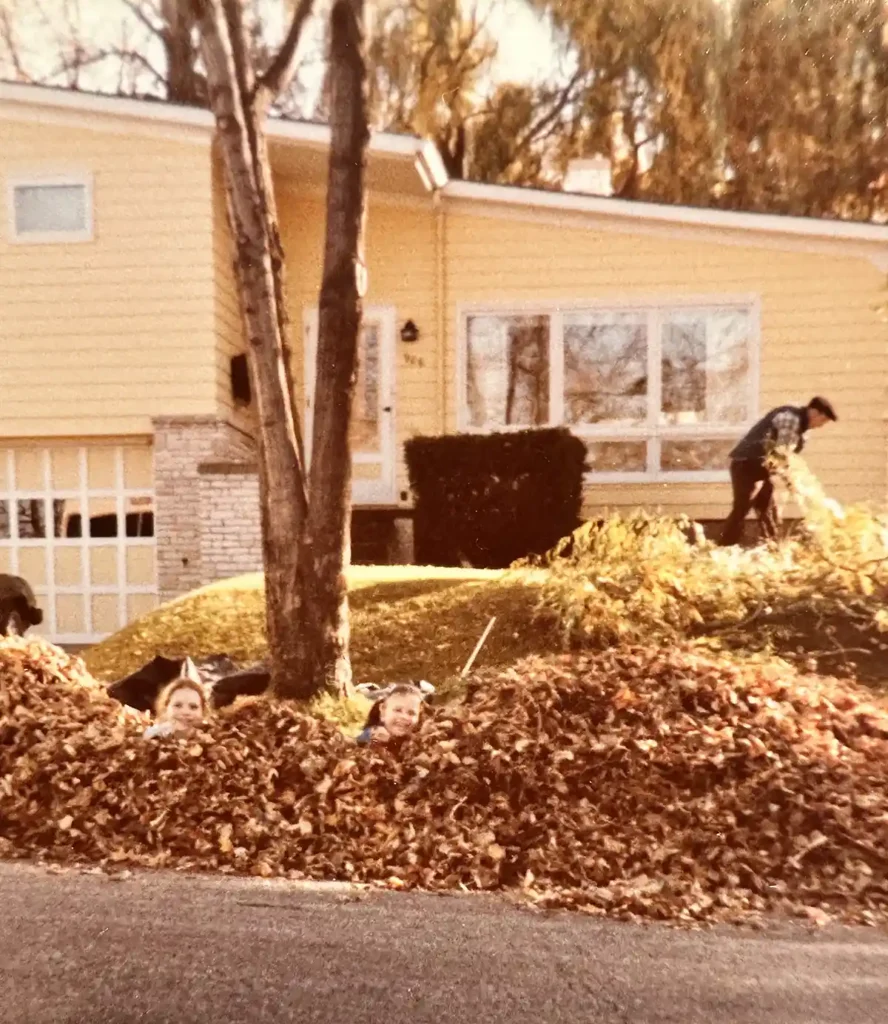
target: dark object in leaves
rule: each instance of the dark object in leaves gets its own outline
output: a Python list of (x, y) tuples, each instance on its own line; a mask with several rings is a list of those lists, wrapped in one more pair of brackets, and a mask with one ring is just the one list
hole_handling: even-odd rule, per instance
[(36, 596), (28, 582), (23, 577), (7, 574), (0, 574), (0, 632), (4, 635), (24, 635), (29, 627), (41, 624), (43, 620), (43, 612), (37, 604)]
[(214, 707), (219, 708), (230, 706), (238, 696), (260, 696), (266, 692), (270, 684), (270, 673), (268, 668), (263, 664), (236, 672), (220, 679), (213, 684), (211, 692), (211, 702)]
[[(158, 654), (150, 661), (128, 676), (112, 683), (107, 688), (108, 695), (121, 703), (140, 711), (152, 711), (162, 688), (180, 675), (186, 667), (187, 658), (168, 658)], [(229, 656), (222, 654), (217, 654), (193, 662), (202, 682), (210, 689), (212, 702), (217, 706), (230, 703), (241, 693), (255, 695), (262, 693), (268, 684), (268, 672), (265, 673), (266, 684), (258, 690), (254, 682), (246, 680), (230, 683), (221, 692), (226, 696), (222, 704), (217, 704), (215, 697), (219, 682), (223, 679), (236, 679), (242, 674)]]
[(415, 501), (414, 534), (416, 561), (420, 564), (454, 566), (466, 563), (477, 568), (505, 568), (518, 559), (544, 553), (579, 526), (586, 455), (585, 444), (564, 427), (489, 434), (468, 434), (412, 438), (405, 443), (405, 455)]

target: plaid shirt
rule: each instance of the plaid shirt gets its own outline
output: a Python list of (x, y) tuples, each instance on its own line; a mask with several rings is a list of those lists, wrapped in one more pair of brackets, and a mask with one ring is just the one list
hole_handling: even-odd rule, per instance
[(771, 452), (776, 450), (800, 452), (804, 445), (804, 436), (807, 429), (806, 409), (792, 406), (783, 406), (772, 410), (750, 429), (730, 453), (731, 460), (751, 460), (763, 462)]
[(801, 421), (798, 413), (792, 410), (784, 410), (775, 416), (773, 423), (774, 434), (771, 443), (772, 449), (779, 449), (788, 448), (793, 451), (797, 450), (801, 439)]

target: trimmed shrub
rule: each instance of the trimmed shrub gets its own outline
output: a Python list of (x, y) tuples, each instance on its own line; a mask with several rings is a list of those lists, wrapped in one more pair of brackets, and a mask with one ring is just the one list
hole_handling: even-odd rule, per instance
[(466, 563), (479, 568), (504, 568), (520, 558), (544, 553), (579, 526), (586, 455), (585, 444), (563, 427), (488, 434), (464, 434), (413, 438), (405, 443), (406, 460), (415, 503), (414, 528), (415, 554), (418, 563), (450, 566)]

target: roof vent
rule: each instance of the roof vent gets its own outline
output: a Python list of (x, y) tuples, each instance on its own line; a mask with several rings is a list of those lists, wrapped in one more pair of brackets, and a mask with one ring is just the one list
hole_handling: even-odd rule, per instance
[(569, 162), (562, 188), (564, 192), (580, 193), (601, 196), (612, 196), (613, 190), (610, 159), (599, 155), (588, 158), (573, 159)]

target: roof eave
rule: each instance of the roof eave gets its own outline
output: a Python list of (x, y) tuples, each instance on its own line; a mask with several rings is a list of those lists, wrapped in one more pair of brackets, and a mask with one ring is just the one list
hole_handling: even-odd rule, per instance
[(445, 198), (544, 211), (586, 214), (604, 219), (633, 220), (643, 222), (790, 236), (881, 244), (888, 246), (888, 226), (833, 220), (675, 206), (576, 194), (452, 180), (442, 189)]

